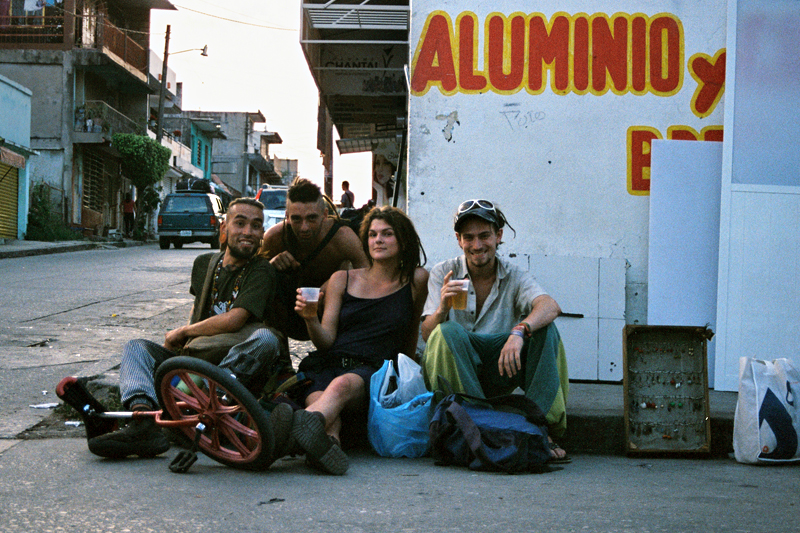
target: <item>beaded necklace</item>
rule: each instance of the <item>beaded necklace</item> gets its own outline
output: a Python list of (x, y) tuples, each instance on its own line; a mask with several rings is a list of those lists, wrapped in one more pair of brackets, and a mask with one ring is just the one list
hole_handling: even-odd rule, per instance
[(221, 256), (215, 268), (215, 274), (212, 288), (210, 310), (210, 316), (220, 315), (226, 313), (231, 307), (237, 296), (240, 289), (241, 282), (245, 272), (248, 263), (242, 267), (234, 282), (234, 286), (231, 294), (231, 298), (224, 302), (220, 300), (219, 295), (218, 282), (222, 266), (223, 259)]

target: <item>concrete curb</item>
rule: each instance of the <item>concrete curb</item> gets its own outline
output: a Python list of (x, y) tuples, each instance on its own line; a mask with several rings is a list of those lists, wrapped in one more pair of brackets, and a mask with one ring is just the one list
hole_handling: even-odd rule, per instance
[(110, 247), (123, 248), (148, 244), (148, 242), (132, 241), (78, 241), (62, 243), (53, 243), (21, 241), (16, 241), (16, 244), (4, 244), (0, 245), (0, 259), (17, 258), (60, 253), (83, 251)]
[[(556, 441), (569, 453), (614, 456), (626, 456), (624, 414), (615, 409), (584, 409), (578, 408), (568, 414), (568, 429), (565, 435)], [(709, 457), (726, 457), (732, 452), (733, 428), (733, 415), (726, 412), (711, 412), (711, 437)], [(370, 449), (366, 428), (366, 413), (343, 413), (344, 423), (351, 429), (342, 435), (343, 444), (346, 449)], [(118, 373), (112, 370), (105, 374), (94, 376), (87, 385), (91, 393), (105, 404), (118, 405), (119, 399)], [(691, 457), (699, 454), (673, 452), (668, 454), (648, 453), (638, 453), (630, 457), (644, 457), (663, 455)], [(26, 436), (24, 432), (16, 437), (24, 440)], [(572, 384), (574, 388), (580, 384)]]

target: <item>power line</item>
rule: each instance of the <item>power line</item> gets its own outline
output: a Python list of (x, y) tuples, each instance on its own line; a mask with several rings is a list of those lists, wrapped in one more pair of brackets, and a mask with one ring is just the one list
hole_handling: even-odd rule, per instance
[(239, 24), (251, 26), (261, 28), (278, 30), (285, 31), (297, 32), (297, 29), (289, 28), (284, 28), (253, 23), (241, 21), (207, 13), (189, 8), (173, 3), (174, 6), (181, 9), (217, 19)]
[[(225, 11), (233, 15), (244, 17), (248, 20), (250, 20), (250, 13), (244, 13), (232, 10), (227, 7), (219, 5), (209, 1), (205, 0), (196, 0), (216, 10), (220, 10)], [(263, 23), (266, 21), (259, 19), (255, 19)], [(262, 0), (255, 0), (260, 2), (264, 0)], [(281, 0), (279, 1), (285, 1)]]
[[(142, 31), (135, 30), (117, 27), (110, 22), (106, 23), (104, 15), (100, 13), (88, 14), (79, 13), (65, 9), (60, 6), (47, 6), (62, 12), (66, 15), (70, 15), (79, 18), (91, 18), (95, 19), (95, 24), (102, 26), (110, 25), (119, 30), (126, 33), (132, 33), (151, 36), (156, 35), (163, 35), (164, 32)], [(207, 13), (182, 6), (172, 3), (176, 7), (191, 12), (229, 22), (261, 28), (295, 32), (299, 29), (287, 28), (258, 24), (241, 21)]]

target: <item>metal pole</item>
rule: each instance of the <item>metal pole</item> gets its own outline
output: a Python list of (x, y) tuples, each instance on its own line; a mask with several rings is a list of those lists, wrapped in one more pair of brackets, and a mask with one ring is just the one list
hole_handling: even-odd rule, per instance
[(157, 121), (156, 140), (160, 145), (163, 135), (163, 124), (164, 104), (167, 81), (168, 57), (169, 53), (170, 25), (166, 25), (165, 46), (162, 69), (161, 84), (159, 93), (159, 97)]
[(401, 146), (398, 161), (394, 191), (392, 202), (393, 207), (397, 207), (398, 203), (398, 198), (401, 185), (401, 180), (403, 169), (404, 158), (406, 153), (407, 135), (408, 128), (405, 125), (402, 135)]

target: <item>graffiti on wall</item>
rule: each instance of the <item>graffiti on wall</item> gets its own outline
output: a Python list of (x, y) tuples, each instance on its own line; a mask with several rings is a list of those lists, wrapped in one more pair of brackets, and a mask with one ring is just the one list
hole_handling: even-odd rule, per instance
[[(524, 91), (534, 96), (548, 90), (557, 95), (575, 94), (600, 97), (606, 94), (667, 97), (675, 96), (684, 87), (684, 28), (679, 18), (666, 12), (654, 15), (617, 13), (611, 16), (603, 13), (571, 15), (560, 11), (549, 18), (540, 13), (488, 14), (482, 22), (474, 12), (461, 12), (454, 21), (445, 11), (434, 11), (427, 16), (412, 60), (411, 95), (422, 96), (434, 88), (444, 95), (492, 93), (510, 95)], [(690, 102), (690, 112), (699, 118), (706, 118), (715, 110), (724, 92), (725, 72), (725, 52), (723, 48), (713, 54), (697, 53), (689, 57), (686, 70), (697, 85)], [(650, 141), (663, 138), (662, 133), (648, 125), (629, 127), (626, 140), (628, 165), (627, 180), (628, 193), (635, 195), (649, 195)], [(686, 125), (673, 125), (666, 132), (667, 139), (722, 141), (722, 126), (709, 126), (698, 132)], [(546, 118), (542, 111), (526, 112), (511, 110), (506, 117), (510, 127), (526, 127)]]

